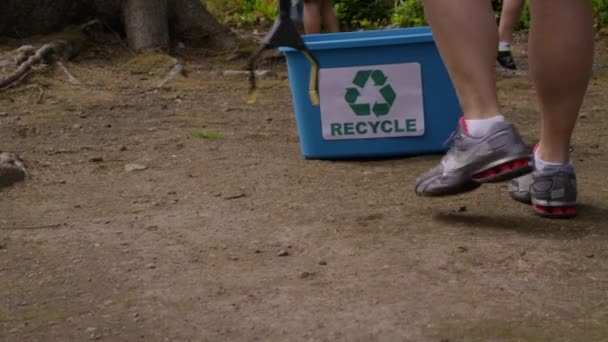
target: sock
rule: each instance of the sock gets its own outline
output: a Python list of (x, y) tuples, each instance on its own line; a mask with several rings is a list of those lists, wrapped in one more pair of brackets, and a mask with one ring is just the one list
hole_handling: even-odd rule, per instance
[(568, 161), (570, 162), (565, 163), (561, 163), (547, 162), (541, 159), (538, 154), (536, 149), (535, 148), (534, 157), (534, 165), (536, 170), (543, 170), (549, 168), (557, 168), (567, 166), (571, 166), (572, 164), (571, 160)]
[(500, 115), (491, 118), (485, 119), (477, 119), (465, 120), (466, 124), (466, 130), (469, 135), (473, 137), (482, 137), (486, 135), (492, 126), (496, 123), (500, 122), (505, 121), (504, 116)]
[(511, 46), (509, 42), (505, 42), (501, 41), (499, 44), (498, 50), (501, 51), (509, 51), (511, 50)]

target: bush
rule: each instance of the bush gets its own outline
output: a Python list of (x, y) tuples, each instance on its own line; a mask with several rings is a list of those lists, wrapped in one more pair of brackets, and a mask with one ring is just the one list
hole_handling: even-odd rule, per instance
[(369, 29), (378, 28), (382, 26), (386, 26), (390, 21), (392, 11), (393, 13), (394, 0), (375, 0), (371, 1), (367, 0), (334, 0), (333, 2), (337, 17), (345, 28), (350, 29), (360, 28)]
[[(400, 27), (419, 26), (427, 25), (424, 15), (422, 0), (333, 0), (337, 16), (345, 30), (362, 29), (375, 29), (389, 25)], [(278, 8), (278, 0), (206, 0), (205, 2), (209, 9), (221, 22), (231, 25), (269, 25), (276, 19)], [(608, 25), (608, 0), (592, 0), (592, 4), (596, 27), (600, 29)], [(521, 30), (530, 28), (530, 15), (529, 0), (527, 0), (517, 28)], [(497, 21), (500, 17), (500, 12), (503, 0), (492, 0), (492, 4), (496, 13)], [(574, 1), (589, 1), (587, 0), (570, 0)], [(465, 0), (452, 0), (456, 1), (467, 1)]]
[(241, 26), (242, 25), (269, 25), (273, 23), (278, 13), (278, 0), (210, 0), (204, 2), (211, 13), (215, 15), (218, 20), (224, 24)]
[(608, 0), (592, 0), (594, 16), (597, 28), (600, 29), (607, 25), (608, 23)]
[(399, 0), (396, 5), (392, 14), (391, 19), (392, 24), (396, 26), (403, 27), (424, 26), (428, 25), (424, 15), (424, 9), (421, 0)]

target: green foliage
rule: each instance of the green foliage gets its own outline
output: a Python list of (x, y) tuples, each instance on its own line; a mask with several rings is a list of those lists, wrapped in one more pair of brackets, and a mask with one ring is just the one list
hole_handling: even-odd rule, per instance
[(517, 28), (516, 29), (522, 30), (523, 29), (529, 29), (530, 27), (530, 1), (526, 0), (520, 17), (520, 21)]
[(253, 25), (260, 25), (264, 26), (272, 24), (276, 18), (278, 11), (278, 0), (209, 0), (204, 2), (210, 12), (216, 16), (220, 22), (230, 25), (242, 26)]
[(375, 29), (388, 24), (390, 20), (394, 4), (394, 0), (375, 0), (371, 1), (367, 0), (334, 0), (333, 2), (336, 14), (342, 25), (349, 28)]
[(193, 133), (193, 137), (198, 138), (196, 139), (211, 140), (216, 140), (223, 139), (224, 137), (221, 133), (213, 131), (197, 131)]
[(127, 60), (126, 65), (129, 69), (131, 73), (136, 74), (148, 74), (153, 73), (164, 72), (170, 68), (173, 62), (172, 58), (160, 52), (153, 51), (135, 55)]
[[(334, 8), (344, 30), (361, 29), (376, 29), (390, 25), (399, 27), (422, 26), (427, 25), (421, 0), (333, 0)], [(278, 0), (206, 0), (204, 2), (210, 11), (224, 24), (240, 26), (247, 25), (257, 25), (268, 26), (276, 19), (278, 8)], [(593, 11), (597, 29), (608, 27), (608, 0), (592, 0)], [(530, 26), (530, 11), (529, 0), (526, 1), (517, 29), (526, 31)], [(497, 20), (499, 20), (503, 0), (491, 0), (496, 13)], [(587, 0), (571, 0), (575, 1), (589, 1)]]
[[(525, 30), (529, 29), (530, 25), (530, 0), (525, 0), (524, 6), (521, 13), (519, 22), (516, 26), (515, 30)], [(501, 16), (502, 0), (493, 0), (492, 3), (497, 19), (498, 24)]]
[(392, 24), (401, 27), (405, 27), (424, 26), (428, 25), (424, 15), (424, 9), (421, 0), (399, 0), (396, 5), (392, 14), (391, 19)]
[(608, 0), (593, 0), (592, 3), (593, 7), (593, 11), (597, 28), (601, 28), (605, 27), (608, 23)]

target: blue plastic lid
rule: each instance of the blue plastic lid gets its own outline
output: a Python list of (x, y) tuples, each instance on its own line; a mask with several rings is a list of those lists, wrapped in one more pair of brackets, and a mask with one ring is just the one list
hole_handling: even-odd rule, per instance
[[(420, 43), (433, 42), (433, 37), (429, 26), (423, 27), (396, 29), (377, 30), (369, 31), (360, 31), (303, 35), (302, 37), (307, 47), (311, 50), (321, 50), (368, 47)], [(278, 51), (285, 52), (292, 52), (298, 50), (287, 47), (280, 47)]]

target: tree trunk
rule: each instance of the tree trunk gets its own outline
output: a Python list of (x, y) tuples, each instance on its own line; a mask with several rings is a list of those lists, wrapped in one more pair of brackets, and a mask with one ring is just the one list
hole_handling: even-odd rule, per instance
[(200, 0), (0, 0), (0, 36), (4, 35), (19, 38), (41, 34), (48, 34), (61, 30), (68, 25), (81, 24), (95, 18), (99, 19), (119, 33), (125, 34), (131, 46), (136, 50), (158, 47), (167, 49), (170, 38), (183, 41), (190, 46), (212, 46), (222, 48), (230, 48), (237, 45), (238, 39), (230, 30), (219, 23), (207, 10)]
[(159, 48), (164, 50), (168, 50), (169, 44), (168, 9), (167, 0), (125, 0), (123, 11), (123, 16), (125, 23), (125, 29), (129, 46), (136, 51), (140, 51)]
[(174, 34), (179, 37), (191, 42), (204, 44), (209, 43), (208, 45), (224, 48), (229, 48), (234, 47), (237, 43), (237, 38), (232, 32), (218, 22), (215, 17), (208, 12), (200, 0), (172, 0), (175, 24), (174, 25)]

